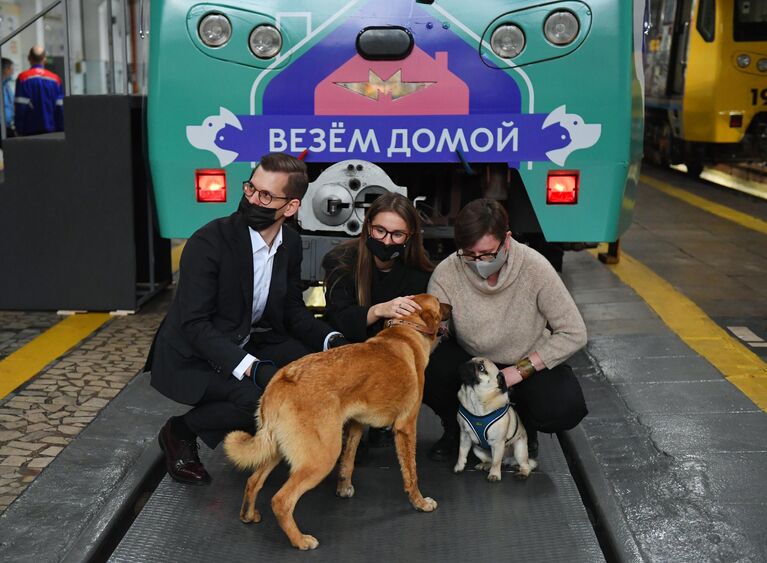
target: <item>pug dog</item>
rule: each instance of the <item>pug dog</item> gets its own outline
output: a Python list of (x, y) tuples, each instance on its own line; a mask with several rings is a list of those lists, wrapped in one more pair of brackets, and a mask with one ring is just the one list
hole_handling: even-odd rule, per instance
[(474, 468), (485, 471), (489, 470), (488, 481), (497, 482), (501, 480), (501, 464), (511, 465), (514, 459), (519, 466), (518, 477), (526, 478), (537, 465), (536, 461), (528, 458), (528, 441), (525, 429), (515, 410), (510, 406), (507, 386), (503, 375), (492, 361), (481, 357), (474, 357), (459, 368), (462, 384), (458, 394), (459, 403), (458, 422), (461, 429), (459, 455), (453, 472), (458, 473), (464, 471), (470, 447), (481, 462)]

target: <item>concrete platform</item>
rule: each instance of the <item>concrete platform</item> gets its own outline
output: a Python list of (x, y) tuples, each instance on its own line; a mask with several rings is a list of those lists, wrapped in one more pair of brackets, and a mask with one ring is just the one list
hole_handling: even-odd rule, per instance
[[(627, 554), (634, 548), (636, 558), (646, 561), (764, 561), (767, 557), (767, 496), (767, 415), (658, 320), (661, 326), (635, 323), (638, 310), (621, 306), (638, 298), (615, 276), (611, 283), (602, 278), (600, 291), (604, 291), (603, 310), (616, 312), (612, 321), (622, 326), (620, 332), (593, 331), (594, 324), (603, 323), (603, 316), (584, 315), (590, 334), (584, 361), (574, 363), (591, 413), (567, 441), (566, 449), (577, 459), (598, 503), (611, 498), (614, 504), (601, 511), (597, 505), (597, 526), (620, 541), (629, 535)], [(564, 278), (577, 303), (582, 307), (596, 299), (587, 274), (604, 269), (590, 255), (584, 253), (568, 255)], [(658, 319), (649, 307), (639, 301), (639, 318)]]

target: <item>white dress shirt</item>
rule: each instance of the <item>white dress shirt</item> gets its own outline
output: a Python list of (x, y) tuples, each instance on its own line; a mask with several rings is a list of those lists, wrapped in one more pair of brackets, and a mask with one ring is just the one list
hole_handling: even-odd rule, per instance
[[(277, 233), (270, 248), (264, 241), (259, 232), (249, 227), (250, 238), (253, 255), (253, 270), (254, 274), (253, 293), (253, 301), (251, 321), (251, 325), (260, 321), (264, 313), (269, 292), (275, 255), (283, 241), (282, 226)], [(233, 371), (233, 375), (241, 380), (244, 376), (245, 370), (258, 359), (248, 353)], [(240, 345), (244, 346), (248, 341), (249, 337)]]
[[(260, 321), (264, 313), (269, 293), (274, 261), (274, 256), (283, 241), (282, 226), (278, 232), (270, 248), (258, 232), (249, 227), (253, 257), (254, 278), (253, 289), (253, 303), (251, 325)], [(232, 372), (237, 379), (242, 380), (248, 367), (258, 360), (252, 354), (247, 354)], [(323, 350), (327, 350), (328, 342), (331, 337), (340, 332), (332, 331), (324, 338)], [(249, 335), (240, 346), (243, 347), (249, 340)]]

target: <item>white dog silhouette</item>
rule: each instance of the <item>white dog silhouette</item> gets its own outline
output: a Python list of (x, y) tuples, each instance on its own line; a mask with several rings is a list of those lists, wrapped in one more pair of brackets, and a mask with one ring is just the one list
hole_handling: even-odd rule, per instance
[(557, 108), (548, 115), (543, 123), (542, 130), (553, 124), (558, 124), (562, 127), (567, 130), (570, 137), (570, 142), (567, 146), (547, 152), (546, 155), (551, 161), (559, 166), (564, 166), (566, 160), (573, 151), (591, 147), (598, 141), (601, 135), (601, 124), (586, 124), (581, 116), (574, 114), (568, 114), (566, 111), (566, 106), (562, 105)]
[(217, 133), (226, 126), (230, 125), (242, 131), (242, 126), (238, 118), (230, 111), (223, 107), (220, 107), (220, 113), (206, 118), (201, 125), (187, 126), (186, 131), (187, 138), (191, 145), (198, 149), (207, 150), (213, 153), (219, 160), (220, 166), (225, 167), (236, 159), (239, 153), (221, 148), (215, 144)]

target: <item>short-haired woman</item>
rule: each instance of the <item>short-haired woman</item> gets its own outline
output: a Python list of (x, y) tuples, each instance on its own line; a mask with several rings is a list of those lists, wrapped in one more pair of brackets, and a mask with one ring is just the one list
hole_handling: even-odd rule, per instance
[(528, 432), (531, 457), (537, 456), (537, 431), (556, 432), (574, 427), (587, 413), (581, 389), (570, 367), (563, 362), (586, 344), (586, 328), (575, 303), (555, 270), (543, 256), (512, 238), (505, 209), (496, 200), (480, 199), (469, 203), (460, 211), (455, 224), (456, 251), (436, 267), (427, 291), (452, 306), (451, 339), (440, 344), (433, 354), (427, 369), (424, 400), (442, 419), (445, 435), (431, 448), (430, 457), (443, 460), (456, 451), (458, 436), (456, 393), (460, 385), (457, 367), (473, 356), (487, 357), (499, 366), (512, 393), (515, 406)]
[[(328, 253), (322, 262), (325, 270), (326, 300), (325, 319), (351, 342), (361, 342), (380, 332), (386, 319), (403, 317), (417, 310), (418, 306), (409, 296), (425, 292), (433, 267), (423, 247), (419, 216), (412, 202), (404, 196), (394, 193), (387, 193), (376, 198), (367, 210), (360, 237), (343, 243)], [(390, 442), (390, 435), (371, 429), (369, 439), (372, 445), (381, 445)]]

